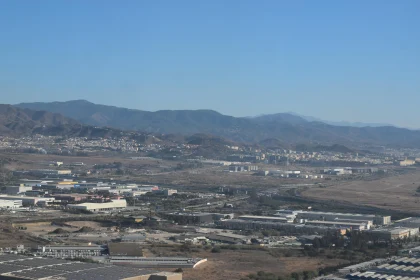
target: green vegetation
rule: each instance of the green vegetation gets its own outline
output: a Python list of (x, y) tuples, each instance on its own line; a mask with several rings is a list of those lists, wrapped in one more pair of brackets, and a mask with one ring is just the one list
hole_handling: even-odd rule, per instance
[(211, 251), (213, 253), (220, 253), (221, 252), (221, 248), (219, 247), (213, 247)]
[(255, 280), (289, 280), (287, 279), (294, 280), (309, 280), (319, 275), (317, 271), (305, 271), (298, 273), (299, 272), (294, 272), (290, 274), (290, 275), (286, 277), (278, 276), (272, 273), (261, 271), (260, 271), (255, 274), (249, 274), (246, 279), (245, 277), (240, 280), (246, 280), (250, 279)]

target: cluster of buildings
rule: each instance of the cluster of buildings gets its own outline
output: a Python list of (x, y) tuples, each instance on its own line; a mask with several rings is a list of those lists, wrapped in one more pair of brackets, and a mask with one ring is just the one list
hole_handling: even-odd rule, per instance
[(298, 163), (315, 164), (332, 162), (339, 163), (341, 162), (346, 163), (350, 163), (361, 164), (359, 163), (376, 165), (380, 164), (384, 164), (390, 160), (389, 158), (372, 155), (359, 155), (358, 153), (342, 152), (321, 151), (317, 152), (311, 152), (290, 150), (280, 149), (272, 150), (266, 152), (266, 158), (265, 162), (270, 164), (274, 164), (287, 165), (291, 163)]
[[(379, 172), (380, 170), (379, 168), (369, 167), (338, 167), (334, 168), (325, 168), (320, 170), (315, 174), (304, 173), (300, 170), (290, 170), (268, 169), (260, 169), (259, 175), (268, 176), (273, 176), (285, 178), (290, 178), (313, 179), (323, 179), (325, 175), (332, 175), (337, 176), (341, 175), (362, 174), (371, 174)], [(387, 170), (381, 170), (385, 172)]]
[(284, 170), (273, 169), (269, 170), (260, 170), (257, 174), (264, 176), (272, 176), (284, 178), (293, 178), (312, 179), (323, 179), (325, 175), (308, 174), (304, 174), (299, 170)]
[(349, 175), (355, 173), (374, 173), (379, 171), (379, 169), (377, 168), (355, 168), (347, 167), (341, 168), (343, 167), (339, 167), (335, 168), (327, 168), (320, 171), (324, 174), (333, 175)]
[(33, 169), (35, 170), (31, 170), (15, 171), (14, 170), (13, 175), (17, 176), (28, 175), (36, 176), (40, 177), (44, 177), (49, 178), (47, 177), (60, 178), (70, 177), (73, 175), (71, 170), (69, 169)]
[(64, 206), (70, 210), (80, 210), (93, 212), (104, 211), (112, 211), (126, 208), (127, 204), (125, 198), (132, 197), (136, 197), (150, 193), (158, 194), (167, 197), (177, 194), (177, 190), (169, 188), (162, 189), (157, 186), (153, 185), (121, 184), (96, 182), (74, 181), (71, 179), (57, 180), (21, 180), (21, 184), (17, 186), (6, 186), (3, 190), (3, 194), (0, 194), (0, 209), (17, 209), (21, 207), (30, 207), (37, 206), (41, 207), (56, 206)]
[(365, 214), (340, 213), (330, 212), (312, 211), (290, 210), (283, 209), (277, 211), (274, 216), (263, 216), (245, 215), (237, 217), (233, 219), (223, 219), (217, 222), (220, 227), (233, 230), (251, 230), (274, 229), (286, 231), (295, 234), (314, 234), (325, 233), (333, 231), (338, 231), (343, 234), (347, 231), (362, 231), (380, 240), (385, 240), (400, 239), (412, 237), (419, 235), (420, 219), (416, 218), (409, 218), (391, 223), (391, 216), (385, 216)]
[(120, 151), (129, 153), (138, 152), (143, 146), (129, 136), (129, 135), (116, 138), (104, 138), (100, 137), (96, 138), (78, 137), (74, 137), (64, 138), (56, 136), (33, 135), (31, 136), (18, 138), (8, 137), (4, 137), (0, 138), (0, 150), (8, 151), (27, 152), (49, 154), (66, 154), (64, 155), (75, 154), (82, 152), (86, 153), (93, 152)]
[(249, 172), (253, 172), (258, 171), (258, 166), (256, 165), (230, 165), (228, 171), (231, 172), (244, 172), (248, 171)]
[(397, 221), (391, 221), (391, 216), (386, 216), (369, 214), (339, 213), (335, 212), (313, 211), (295, 210), (281, 209), (271, 216), (241, 215), (236, 217), (233, 213), (229, 214), (223, 213), (183, 212), (162, 213), (164, 218), (173, 222), (181, 224), (212, 225), (216, 225), (220, 228), (231, 230), (264, 230), (271, 229), (280, 230), (295, 235), (302, 235), (325, 234), (333, 232), (338, 232), (343, 235), (348, 231), (360, 231), (378, 240), (388, 240), (409, 238), (419, 236), (420, 218), (409, 218)]

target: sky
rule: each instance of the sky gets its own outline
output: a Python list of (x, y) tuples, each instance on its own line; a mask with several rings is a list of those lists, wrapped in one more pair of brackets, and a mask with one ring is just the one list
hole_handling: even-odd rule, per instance
[(248, 116), (284, 112), (293, 112), (329, 120), (389, 123), (405, 127), (420, 128), (419, 108), (420, 100), (420, 0), (353, 0), (349, 1), (325, 0), (206, 0), (165, 0), (70, 0), (0, 0), (0, 103), (43, 102), (85, 99), (95, 103), (153, 111), (163, 109), (212, 109), (232, 116)]

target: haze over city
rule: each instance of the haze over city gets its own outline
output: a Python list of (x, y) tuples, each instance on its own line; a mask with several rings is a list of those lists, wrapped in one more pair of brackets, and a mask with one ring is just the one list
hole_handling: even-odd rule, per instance
[(228, 115), (247, 116), (290, 111), (327, 120), (393, 124), (405, 127), (418, 128), (417, 105), (420, 101), (419, 60), (420, 39), (418, 35), (420, 2), (416, 1), (178, 1), (125, 1), (123, 5), (115, 1), (0, 1), (0, 25), (2, 62), (0, 66), (0, 89), (3, 103), (15, 104), (25, 102), (85, 99), (96, 103), (152, 111), (166, 109), (212, 109)]

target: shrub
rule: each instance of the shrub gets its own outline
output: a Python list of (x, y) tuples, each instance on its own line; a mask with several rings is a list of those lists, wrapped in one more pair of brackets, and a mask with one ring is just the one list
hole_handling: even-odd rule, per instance
[(211, 251), (213, 253), (220, 253), (221, 251), (222, 250), (218, 247), (213, 247)]

